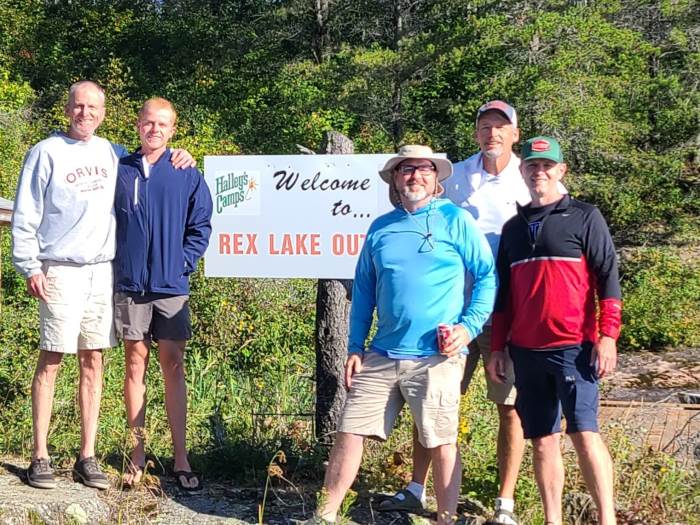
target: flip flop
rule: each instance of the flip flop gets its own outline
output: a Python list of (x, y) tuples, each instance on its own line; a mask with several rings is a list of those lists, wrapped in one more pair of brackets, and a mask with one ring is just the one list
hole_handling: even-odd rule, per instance
[(424, 509), (420, 500), (412, 493), (406, 489), (402, 489), (395, 494), (384, 499), (378, 504), (378, 510), (384, 512), (394, 512), (398, 511), (403, 512), (418, 513), (422, 513)]
[[(122, 475), (122, 488), (127, 490), (136, 488), (142, 483), (145, 473), (145, 465), (136, 465), (130, 464)], [(133, 476), (132, 480), (138, 476), (138, 481), (126, 482), (123, 477), (128, 473), (127, 472)]]
[[(174, 471), (173, 474), (175, 478), (176, 483), (179, 489), (186, 492), (193, 493), (200, 492), (202, 488), (201, 476), (195, 472), (179, 470), (180, 471)], [(194, 487), (190, 487), (183, 485), (181, 477), (183, 477), (189, 482), (193, 479), (197, 479), (197, 485)]]

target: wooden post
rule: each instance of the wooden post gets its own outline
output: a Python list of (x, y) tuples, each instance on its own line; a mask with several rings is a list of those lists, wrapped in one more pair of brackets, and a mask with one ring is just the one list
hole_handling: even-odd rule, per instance
[[(317, 441), (321, 444), (330, 446), (333, 442), (336, 429), (346, 396), (344, 381), (344, 366), (347, 356), (348, 324), (352, 284), (352, 280), (319, 279), (317, 286), (315, 343), (316, 359), (316, 411), (315, 416)], [(352, 154), (354, 150), (353, 142), (342, 134), (332, 131), (326, 133), (325, 142), (322, 152), (329, 154)]]
[[(5, 226), (10, 226), (11, 224), (14, 204), (13, 202), (3, 198), (0, 198), (0, 227)], [(0, 264), (0, 312), (2, 307), (2, 275), (1, 271), (2, 269)], [(1, 252), (0, 255), (1, 258)]]

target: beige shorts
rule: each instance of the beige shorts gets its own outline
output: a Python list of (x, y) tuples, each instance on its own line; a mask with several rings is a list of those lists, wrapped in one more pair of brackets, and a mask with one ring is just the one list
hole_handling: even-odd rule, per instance
[(113, 305), (112, 296), (113, 278), (111, 262), (83, 265), (60, 262), (44, 261), (41, 268), (47, 278), (45, 290), (47, 301), (40, 301), (40, 349), (54, 352), (69, 353), (76, 353), (78, 349), (85, 350), (103, 349), (115, 346), (116, 342), (113, 326)]
[[(464, 374), (461, 385), (461, 392), (465, 393), (471, 381), (481, 356), (485, 367), (489, 359), (491, 354), (490, 346), (491, 342), (491, 326), (487, 325), (479, 336), (475, 340), (470, 343), (469, 348), (470, 352), (467, 358)], [(516, 397), (515, 382), (515, 376), (512, 361), (506, 348), (505, 352), (506, 360), (506, 371), (505, 369), (506, 381), (502, 384), (493, 382), (486, 373), (485, 375), (487, 386), (487, 395), (488, 399), (498, 404), (514, 406)]]
[(369, 351), (364, 354), (362, 370), (353, 376), (352, 385), (347, 397), (338, 430), (343, 432), (366, 436), (381, 440), (387, 439), (404, 404), (408, 404), (418, 431), (419, 441), (425, 448), (434, 448), (441, 445), (457, 443), (460, 394), (460, 383), (466, 359), (463, 355), (447, 358), (437, 355), (421, 359), (401, 360), (391, 359), (373, 351)]

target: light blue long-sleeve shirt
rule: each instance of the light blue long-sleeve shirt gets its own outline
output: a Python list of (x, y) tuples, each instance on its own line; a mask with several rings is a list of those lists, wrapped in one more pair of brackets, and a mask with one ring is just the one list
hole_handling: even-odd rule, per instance
[[(496, 289), (495, 265), (489, 245), (470, 214), (445, 199), (434, 199), (429, 204), (410, 215), (403, 209), (398, 208), (376, 219), (370, 227), (356, 267), (350, 319), (349, 352), (363, 352), (376, 307), (378, 322), (377, 332), (370, 344), (371, 348), (396, 359), (423, 357), (438, 353), (436, 330), (439, 323), (463, 324), (471, 340), (478, 335), (493, 308)], [(465, 278), (469, 272), (474, 280), (470, 300), (465, 300)]]

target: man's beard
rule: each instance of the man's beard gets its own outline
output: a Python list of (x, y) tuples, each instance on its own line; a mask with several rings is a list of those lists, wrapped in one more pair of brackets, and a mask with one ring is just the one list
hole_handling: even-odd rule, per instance
[(408, 187), (405, 187), (402, 192), (402, 196), (409, 202), (418, 202), (428, 197), (428, 194), (424, 187), (416, 191), (410, 191)]
[(503, 153), (503, 148), (499, 146), (493, 149), (489, 149), (484, 152), (483, 154), (488, 158), (494, 160), (498, 159)]

